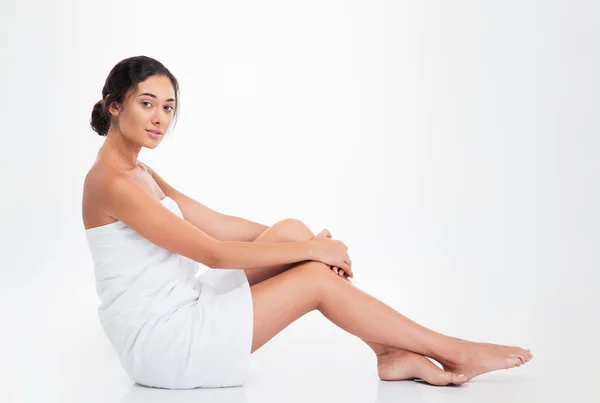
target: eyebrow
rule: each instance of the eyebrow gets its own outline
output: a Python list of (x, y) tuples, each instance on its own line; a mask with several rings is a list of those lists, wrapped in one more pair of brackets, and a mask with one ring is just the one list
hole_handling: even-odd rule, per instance
[[(149, 93), (143, 93), (138, 96), (149, 96), (153, 98), (157, 99), (157, 96), (153, 94)], [(166, 102), (175, 101), (175, 99), (171, 98), (170, 98), (166, 100)]]

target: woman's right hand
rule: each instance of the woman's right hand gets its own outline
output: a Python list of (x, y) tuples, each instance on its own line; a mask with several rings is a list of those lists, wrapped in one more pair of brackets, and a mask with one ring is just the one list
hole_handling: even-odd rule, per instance
[(329, 232), (327, 230), (323, 230), (314, 238), (310, 242), (310, 247), (312, 260), (320, 261), (330, 266), (335, 266), (344, 270), (348, 277), (354, 277), (351, 267), (352, 263), (347, 252), (348, 248), (344, 243), (338, 240), (333, 240), (324, 235), (324, 232)]

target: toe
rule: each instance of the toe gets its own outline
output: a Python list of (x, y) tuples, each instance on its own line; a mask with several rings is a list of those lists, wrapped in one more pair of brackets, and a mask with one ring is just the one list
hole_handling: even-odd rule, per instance
[(442, 370), (430, 361), (426, 359), (426, 365), (421, 365), (421, 373), (419, 377), (420, 378), (431, 384), (439, 386), (445, 386), (456, 382), (462, 383), (461, 380), (463, 377), (457, 380), (457, 374), (447, 371)]
[(453, 378), (451, 382), (452, 383), (457, 385), (465, 383), (467, 380), (466, 376), (463, 374), (452, 374), (452, 378)]
[(435, 376), (433, 376), (427, 381), (435, 385), (442, 386), (444, 386), (453, 383), (455, 379), (456, 375), (450, 372), (444, 371), (440, 371), (435, 374)]
[(520, 358), (516, 357), (512, 357), (505, 360), (505, 369), (511, 368), (516, 366), (520, 366), (522, 362)]

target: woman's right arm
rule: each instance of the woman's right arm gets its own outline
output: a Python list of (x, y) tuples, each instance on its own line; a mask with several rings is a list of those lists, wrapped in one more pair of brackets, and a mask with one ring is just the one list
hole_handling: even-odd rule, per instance
[(216, 248), (214, 268), (229, 269), (250, 269), (278, 265), (298, 262), (308, 260), (312, 260), (310, 246), (312, 241), (299, 241), (275, 243), (253, 242), (227, 241), (220, 241)]
[(347, 253), (348, 247), (342, 242), (338, 240), (332, 240), (327, 236), (317, 236), (311, 240), (275, 243), (227, 241), (219, 242), (215, 250), (215, 262), (212, 267), (228, 269), (250, 269), (309, 260), (322, 262), (329, 266), (339, 267), (350, 277), (354, 276), (351, 267), (352, 263)]
[(315, 260), (317, 256), (312, 256), (311, 241), (277, 243), (221, 241), (211, 237), (164, 206), (136, 182), (124, 176), (119, 175), (106, 181), (100, 192), (94, 194), (104, 208), (106, 213), (122, 222), (144, 238), (163, 248), (191, 259), (211, 268), (224, 269), (250, 269), (298, 262), (308, 260)]

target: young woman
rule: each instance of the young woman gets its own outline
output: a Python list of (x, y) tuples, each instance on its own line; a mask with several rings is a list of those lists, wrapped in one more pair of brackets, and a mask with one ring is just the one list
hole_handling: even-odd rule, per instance
[[(94, 266), (98, 296), (101, 301), (98, 312), (102, 326), (119, 357), (121, 364), (131, 379), (143, 385), (173, 389), (234, 386), (245, 383), (250, 355), (287, 326), (310, 311), (317, 310), (336, 325), (364, 341), (376, 353), (378, 376), (383, 380), (422, 379), (434, 385), (461, 384), (480, 374), (522, 365), (532, 358), (531, 352), (522, 348), (465, 341), (435, 332), (417, 324), (352, 284), (353, 271), (346, 245), (324, 230), (315, 236), (299, 219), (285, 219), (269, 227), (240, 218), (216, 212), (187, 196), (170, 185), (155, 171), (137, 159), (142, 147), (154, 149), (160, 144), (178, 112), (178, 82), (168, 69), (155, 59), (141, 56), (122, 60), (109, 73), (102, 91), (102, 99), (93, 108), (91, 126), (100, 135), (106, 138), (85, 180), (82, 204), (83, 223)], [(198, 263), (211, 269), (197, 277)], [(425, 357), (430, 357), (441, 364), (442, 370)]]

